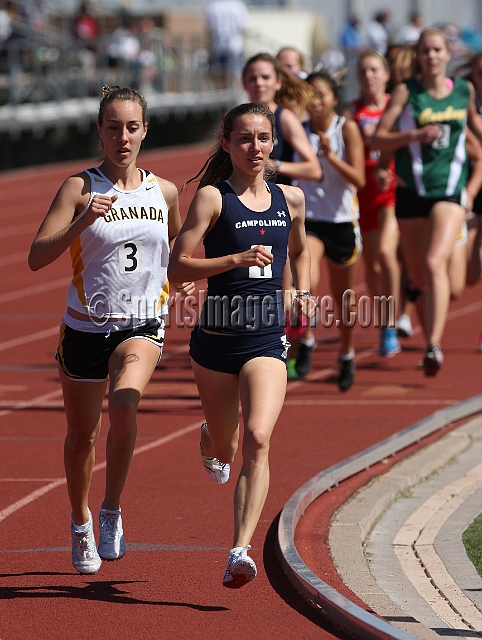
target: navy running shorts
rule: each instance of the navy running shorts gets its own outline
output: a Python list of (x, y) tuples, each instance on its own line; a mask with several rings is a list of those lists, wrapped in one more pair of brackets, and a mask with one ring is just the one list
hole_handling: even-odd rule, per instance
[(190, 356), (196, 363), (205, 368), (226, 373), (238, 375), (246, 362), (257, 357), (270, 357), (278, 359), (285, 363), (288, 349), (290, 345), (284, 332), (280, 333), (264, 335), (223, 335), (208, 333), (204, 331), (197, 325), (191, 333), (190, 344)]
[(99, 381), (106, 380), (108, 376), (108, 364), (110, 356), (120, 344), (133, 338), (144, 338), (160, 347), (159, 360), (161, 356), (164, 339), (164, 319), (159, 320), (153, 319), (148, 324), (132, 329), (113, 331), (106, 333), (90, 333), (73, 329), (63, 322), (60, 327), (59, 340), (56, 357), (64, 373), (71, 379), (89, 381)]

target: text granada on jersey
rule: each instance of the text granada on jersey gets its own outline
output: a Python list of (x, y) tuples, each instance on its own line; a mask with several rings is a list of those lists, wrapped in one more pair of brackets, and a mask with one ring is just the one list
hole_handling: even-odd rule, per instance
[(103, 219), (107, 223), (118, 221), (135, 219), (140, 220), (144, 219), (154, 221), (165, 222), (164, 215), (162, 209), (156, 209), (156, 207), (140, 207), (138, 211), (138, 207), (134, 206), (126, 209), (122, 207), (118, 209), (113, 208), (109, 210)]

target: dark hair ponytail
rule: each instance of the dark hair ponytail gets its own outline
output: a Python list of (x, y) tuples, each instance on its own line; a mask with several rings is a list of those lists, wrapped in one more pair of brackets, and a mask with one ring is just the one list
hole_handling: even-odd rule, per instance
[(313, 84), (313, 81), (318, 80), (325, 82), (330, 88), (332, 92), (336, 99), (339, 99), (340, 95), (340, 86), (337, 80), (330, 74), (327, 71), (321, 70), (309, 74), (306, 79), (306, 82), (311, 85)]
[[(197, 180), (200, 176), (198, 188), (199, 189), (207, 185), (213, 185), (229, 178), (233, 171), (233, 167), (230, 155), (222, 147), (219, 141), (211, 150), (207, 160), (197, 175), (187, 181), (183, 186), (183, 188), (192, 182)], [(274, 116), (270, 109), (264, 105), (257, 103), (244, 103), (231, 109), (223, 118), (219, 138), (229, 140), (231, 135), (235, 128), (237, 119), (245, 115), (260, 115), (266, 118), (270, 124), (273, 140), (275, 133), (275, 125)]]

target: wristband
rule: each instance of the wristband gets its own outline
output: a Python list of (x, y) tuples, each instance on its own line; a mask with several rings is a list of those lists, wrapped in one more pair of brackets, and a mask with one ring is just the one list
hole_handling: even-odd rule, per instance
[(297, 290), (295, 293), (294, 297), (295, 299), (303, 296), (310, 298), (312, 298), (313, 297), (311, 293), (309, 291), (303, 290)]
[(279, 170), (281, 165), (281, 161), (280, 159), (276, 159), (275, 158), (274, 163), (276, 170)]

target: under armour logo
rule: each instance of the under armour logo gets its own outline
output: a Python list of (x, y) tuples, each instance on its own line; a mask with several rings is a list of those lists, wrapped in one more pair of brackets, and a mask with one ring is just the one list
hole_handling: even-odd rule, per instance
[(277, 213), (279, 217), (283, 216), (284, 218), (286, 215), (287, 214), (283, 211), (278, 211)]

